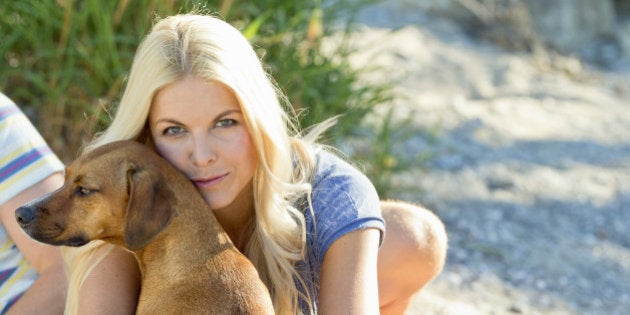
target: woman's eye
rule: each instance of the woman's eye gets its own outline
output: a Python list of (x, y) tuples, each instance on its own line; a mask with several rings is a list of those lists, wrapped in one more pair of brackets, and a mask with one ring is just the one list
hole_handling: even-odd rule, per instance
[(163, 135), (174, 135), (182, 133), (185, 130), (181, 127), (175, 126), (171, 127), (169, 127), (165, 129), (164, 128)]
[(216, 127), (229, 127), (237, 124), (236, 120), (232, 119), (222, 119), (216, 123)]

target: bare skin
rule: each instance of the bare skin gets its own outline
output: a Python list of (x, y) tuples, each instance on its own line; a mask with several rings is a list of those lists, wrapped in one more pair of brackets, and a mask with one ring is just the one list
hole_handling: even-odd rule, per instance
[(380, 308), (381, 314), (403, 314), (416, 294), (441, 272), (446, 261), (447, 237), (443, 223), (433, 213), (426, 209), (406, 203), (394, 202), (381, 202), (382, 210), (386, 225), (387, 234), (378, 254), (378, 275)]
[(29, 201), (59, 188), (63, 183), (64, 178), (62, 173), (55, 173), (20, 193), (0, 206), (0, 221), (20, 251), (39, 274), (39, 277), (18, 301), (12, 306), (7, 314), (34, 314), (38, 315), (51, 314), (59, 314), (63, 312), (66, 293), (66, 280), (63, 262), (59, 248), (43, 244), (35, 241), (25, 234), (16, 222), (14, 212), (16, 208)]
[[(149, 123), (153, 142), (158, 152), (195, 183), (234, 243), (241, 248), (248, 238), (242, 234), (252, 213), (250, 185), (256, 161), (248, 131), (243, 124), (238, 102), (227, 88), (216, 82), (207, 82), (195, 77), (189, 77), (164, 88), (156, 95), (150, 115)], [(379, 232), (374, 229), (359, 230), (340, 237), (331, 245), (324, 257), (322, 268), (318, 307), (321, 314), (336, 313), (341, 310), (348, 314), (363, 314), (378, 313), (379, 309), (382, 314), (403, 314), (413, 297), (443, 269), (446, 253), (446, 236), (442, 222), (429, 211), (418, 206), (400, 202), (382, 202), (382, 209), (387, 231), (384, 242), (379, 249)], [(117, 292), (108, 291), (102, 293), (100, 303), (107, 303), (108, 298), (121, 299)], [(119, 270), (120, 273), (136, 274), (133, 265), (129, 264), (130, 270)], [(131, 302), (123, 305), (133, 305), (133, 297), (129, 297)], [(195, 109), (182, 112), (183, 107)], [(134, 276), (129, 276), (128, 281), (133, 282)], [(125, 288), (135, 286), (126, 283)], [(85, 285), (91, 285), (89, 278)]]

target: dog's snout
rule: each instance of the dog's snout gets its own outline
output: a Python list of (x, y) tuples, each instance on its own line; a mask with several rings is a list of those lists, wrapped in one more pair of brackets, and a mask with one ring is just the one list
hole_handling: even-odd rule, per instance
[(20, 226), (24, 228), (25, 227), (32, 223), (35, 218), (35, 212), (32, 208), (23, 206), (19, 208), (15, 211), (15, 215), (16, 219)]

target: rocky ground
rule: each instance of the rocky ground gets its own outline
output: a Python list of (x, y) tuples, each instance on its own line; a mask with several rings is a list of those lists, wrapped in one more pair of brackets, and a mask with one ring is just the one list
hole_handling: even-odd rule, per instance
[(422, 203), (433, 209), (445, 222), (451, 240), (445, 271), (415, 299), (410, 314), (630, 314), (630, 125), (630, 72), (596, 70), (573, 58), (547, 54), (541, 56), (509, 51), (470, 38), (453, 22), (429, 16), (413, 7), (413, 1), (389, 2), (361, 12), (362, 27), (354, 39), (361, 49), (352, 59), (359, 66), (378, 64), (388, 69), (365, 79), (394, 82), (398, 97), (394, 105), (399, 118), (411, 117), (419, 132), (397, 146), (397, 151), (414, 157), (430, 151), (430, 158), (395, 176), (394, 183), (402, 187), (413, 187), (412, 192), (399, 192), (398, 197)]

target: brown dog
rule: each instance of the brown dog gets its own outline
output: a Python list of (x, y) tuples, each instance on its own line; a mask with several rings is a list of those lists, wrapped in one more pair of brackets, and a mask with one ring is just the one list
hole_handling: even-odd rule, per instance
[(97, 239), (123, 246), (136, 254), (142, 273), (142, 287), (137, 314), (272, 314), (273, 308), (269, 293), (251, 262), (238, 251), (190, 180), (146, 146), (132, 141), (121, 141), (102, 146), (80, 157), (67, 168), (65, 186), (43, 198), (32, 202), (16, 210), (16, 220), (31, 237), (41, 242), (56, 245), (80, 246)]

